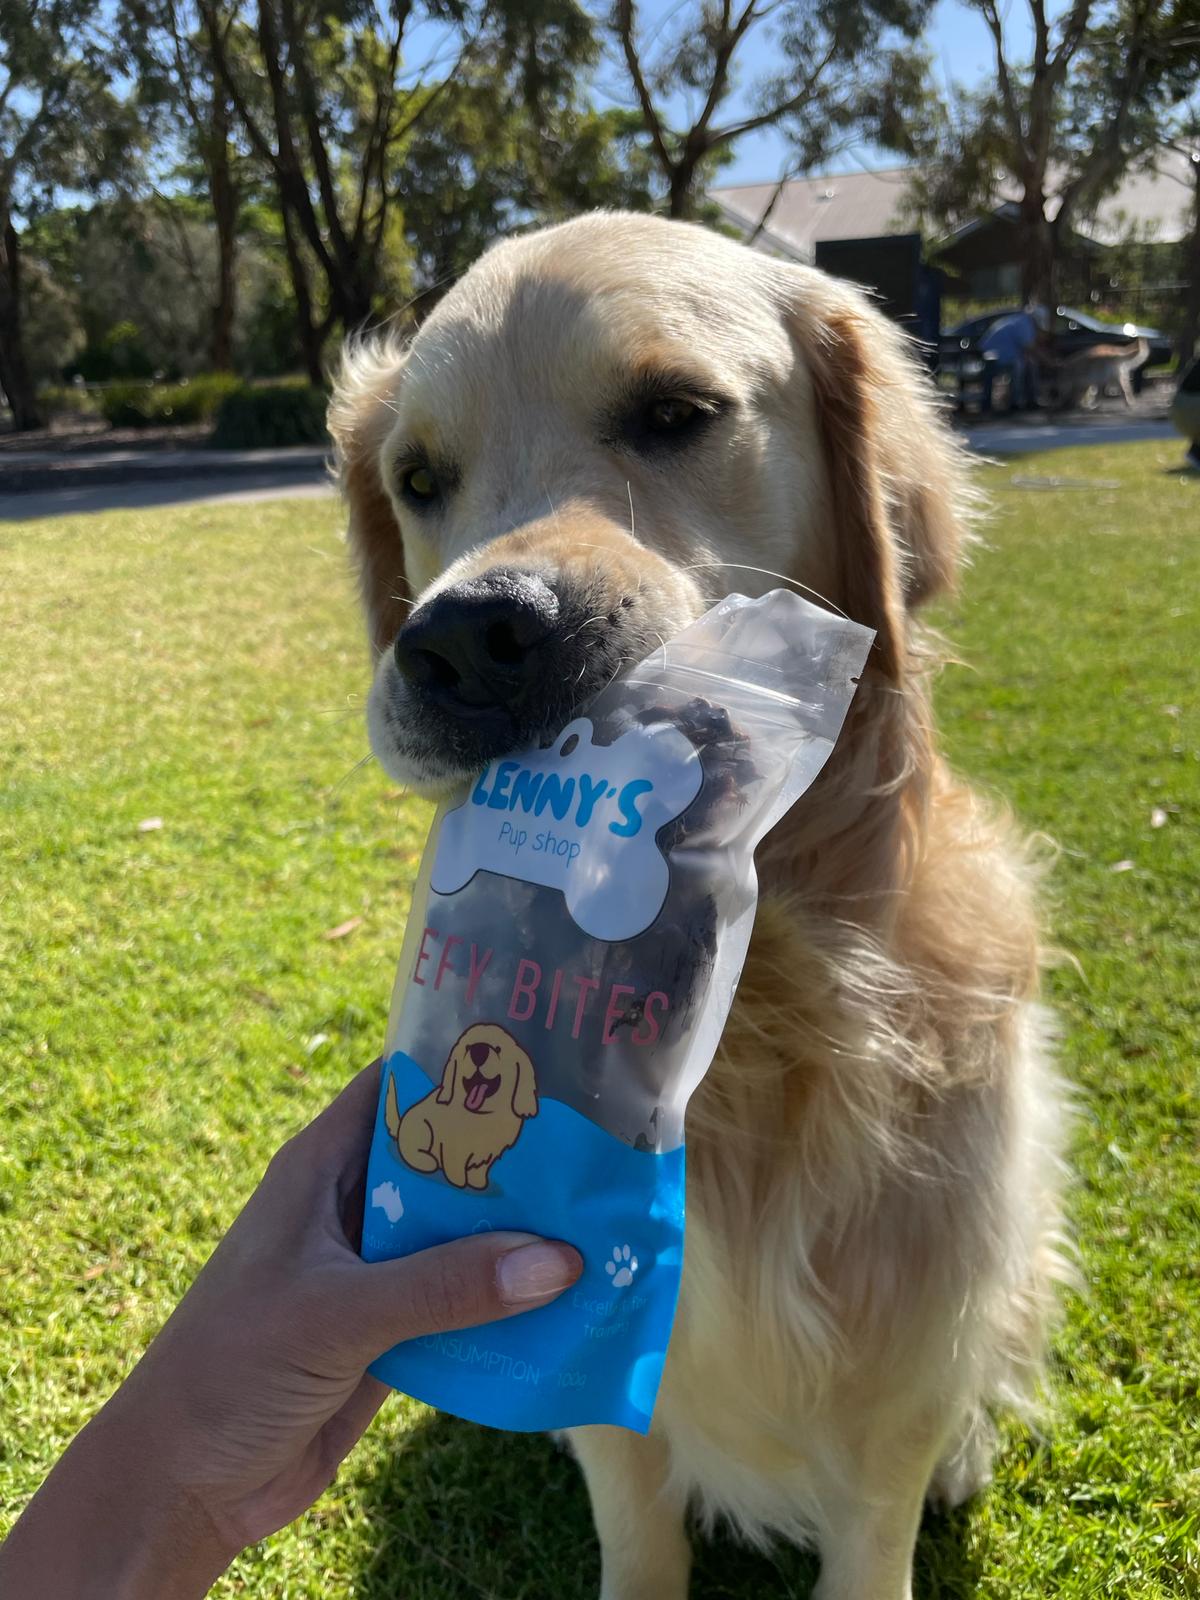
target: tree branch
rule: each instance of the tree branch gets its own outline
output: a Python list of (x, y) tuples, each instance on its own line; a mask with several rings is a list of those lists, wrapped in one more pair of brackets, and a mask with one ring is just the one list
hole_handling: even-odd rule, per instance
[(366, 207), (373, 175), (380, 193), (380, 217), (377, 238), (382, 237), (382, 224), (388, 200), (384, 162), (392, 113), (395, 102), (401, 44), (412, 6), (407, 1), (397, 9), (396, 25), (388, 53), (386, 72), (386, 85), (376, 96), (374, 112), (364, 152), (362, 177), (360, 182), (351, 237), (356, 251), (361, 248), (366, 219)]
[(741, 16), (731, 30), (732, 0), (722, 0), (722, 33), (715, 53), (713, 72), (707, 97), (700, 115), (688, 134), (688, 144), (699, 142), (707, 132), (711, 119), (727, 90), (730, 63), (739, 43), (754, 20), (756, 0), (749, 0)]
[(798, 164), (787, 167), (777, 181), (770, 198), (761, 213), (751, 233), (745, 241), (749, 246), (753, 246), (765, 230), (788, 183), (798, 176), (801, 168)]
[(1077, 51), (1085, 36), (1094, 0), (1075, 0), (1063, 26), (1063, 31), (1058, 45), (1050, 59), (1049, 64), (1055, 86), (1061, 82), (1067, 67)]
[(186, 66), (183, 41), (178, 18), (175, 0), (167, 0), (167, 15), (170, 32), (175, 69), (185, 107), (191, 120), (197, 129), (201, 128), (202, 122), (192, 89), (191, 74)]
[(998, 83), (1009, 126), (1010, 135), (1026, 160), (1031, 162), (1032, 154), (1026, 140), (1024, 124), (1007, 63), (1004, 42), (1003, 23), (994, 0), (982, 0), (980, 8), (993, 38)]
[(278, 175), (280, 168), (276, 152), (255, 118), (230, 67), (226, 45), (226, 37), (218, 28), (215, 10), (210, 0), (200, 0), (200, 9), (210, 38), (218, 73), (256, 154)]
[(633, 0), (616, 0), (615, 21), (625, 60), (651, 141), (665, 173), (670, 176), (676, 164), (667, 145), (665, 131), (644, 76), (637, 49), (635, 36), (636, 22)]
[(1120, 172), (1129, 156), (1126, 146), (1126, 137), (1133, 108), (1146, 83), (1148, 64), (1145, 29), (1146, 15), (1141, 12), (1126, 57), (1126, 68), (1119, 80), (1120, 88), (1115, 108), (1105, 122), (1101, 137), (1072, 179), (1063, 186), (1054, 225), (1057, 230), (1066, 227), (1077, 207), (1090, 196), (1099, 194), (1100, 189)]
[(300, 111), (325, 220), (326, 232), (343, 273), (352, 274), (354, 270), (354, 254), (341, 222), (337, 194), (322, 127), (316, 87), (310, 70), (302, 31), (298, 29), (294, 0), (281, 0), (281, 17), (288, 50), (288, 58), (299, 93)]
[(836, 42), (831, 42), (824, 55), (808, 75), (799, 91), (782, 102), (740, 122), (715, 131), (710, 136), (706, 148), (712, 150), (739, 138), (745, 134), (776, 123), (793, 112), (802, 108), (811, 98), (822, 75), (837, 54), (838, 47)]

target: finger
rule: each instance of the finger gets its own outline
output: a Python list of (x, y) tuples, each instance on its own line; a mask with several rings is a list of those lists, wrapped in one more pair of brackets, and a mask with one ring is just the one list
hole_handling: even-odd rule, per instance
[(365, 1177), (372, 1128), (379, 1095), (381, 1059), (377, 1059), (353, 1078), (325, 1110), (291, 1141), (292, 1149), (302, 1155), (304, 1165), (312, 1174), (336, 1174), (336, 1185), (327, 1196), (331, 1209), (341, 1205), (349, 1194)]
[(323, 1112), (316, 1117), (305, 1132), (312, 1142), (333, 1149), (343, 1149), (347, 1143), (369, 1135), (379, 1095), (381, 1058), (377, 1058), (350, 1081)]
[(578, 1251), (566, 1243), (543, 1240), (529, 1234), (496, 1232), (470, 1236), (393, 1261), (355, 1264), (351, 1305), (346, 1305), (347, 1320), (367, 1362), (392, 1345), (411, 1338), (494, 1321), (547, 1304), (577, 1280), (584, 1266)]

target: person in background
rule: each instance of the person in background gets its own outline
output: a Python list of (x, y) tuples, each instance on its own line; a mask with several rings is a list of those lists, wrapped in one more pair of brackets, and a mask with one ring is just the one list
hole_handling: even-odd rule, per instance
[[(1012, 410), (1030, 409), (1037, 404), (1038, 373), (1034, 353), (1039, 334), (1039, 323), (1033, 311), (1027, 309), (1003, 316), (988, 328), (982, 344), (981, 353), (989, 368), (993, 384), (997, 371), (1006, 370), (1010, 373), (1012, 386)], [(985, 395), (985, 410), (991, 410), (991, 383)]]
[(573, 1247), (514, 1232), (475, 1235), (395, 1261), (367, 1264), (358, 1256), (368, 1147), (379, 1086), (378, 1062), (356, 1078), (328, 1109), (275, 1155), (261, 1183), (181, 1302), (119, 1390), (70, 1445), (0, 1548), (0, 1596), (13, 1600), (186, 1600), (204, 1595), (240, 1551), (297, 1518), (325, 1490), (391, 1390), (365, 1369), (396, 1341), (493, 1321), (547, 1304), (578, 1278), (583, 1262)]
[(1200, 357), (1196, 357), (1184, 370), (1176, 391), (1169, 414), (1171, 422), (1190, 444), (1185, 459), (1188, 465), (1194, 469), (1200, 469)]

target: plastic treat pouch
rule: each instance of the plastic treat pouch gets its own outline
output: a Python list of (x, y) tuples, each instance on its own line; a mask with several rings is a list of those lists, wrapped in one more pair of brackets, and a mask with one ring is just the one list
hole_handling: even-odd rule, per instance
[(755, 601), (733, 594), (607, 688), (548, 745), (493, 761), (472, 786), (440, 806), (422, 863), (395, 986), (367, 1184), (362, 1253), (369, 1261), (401, 1255), (475, 1231), (512, 1228), (564, 1238), (582, 1251), (586, 1270), (574, 1288), (546, 1307), (487, 1327), (410, 1341), (383, 1355), (371, 1370), (405, 1393), (474, 1421), (529, 1431), (603, 1422), (648, 1431), (674, 1316), (684, 1251), (685, 1106), (713, 1058), (746, 955), (758, 893), (752, 853), (761, 838), (810, 785), (833, 749), (873, 634), (778, 589)]

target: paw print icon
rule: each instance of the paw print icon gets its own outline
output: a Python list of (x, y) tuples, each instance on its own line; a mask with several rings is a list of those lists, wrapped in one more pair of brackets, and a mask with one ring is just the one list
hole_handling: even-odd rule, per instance
[(606, 1262), (605, 1269), (612, 1282), (613, 1287), (626, 1288), (633, 1282), (638, 1269), (638, 1258), (632, 1254), (629, 1244), (613, 1247), (612, 1259)]

